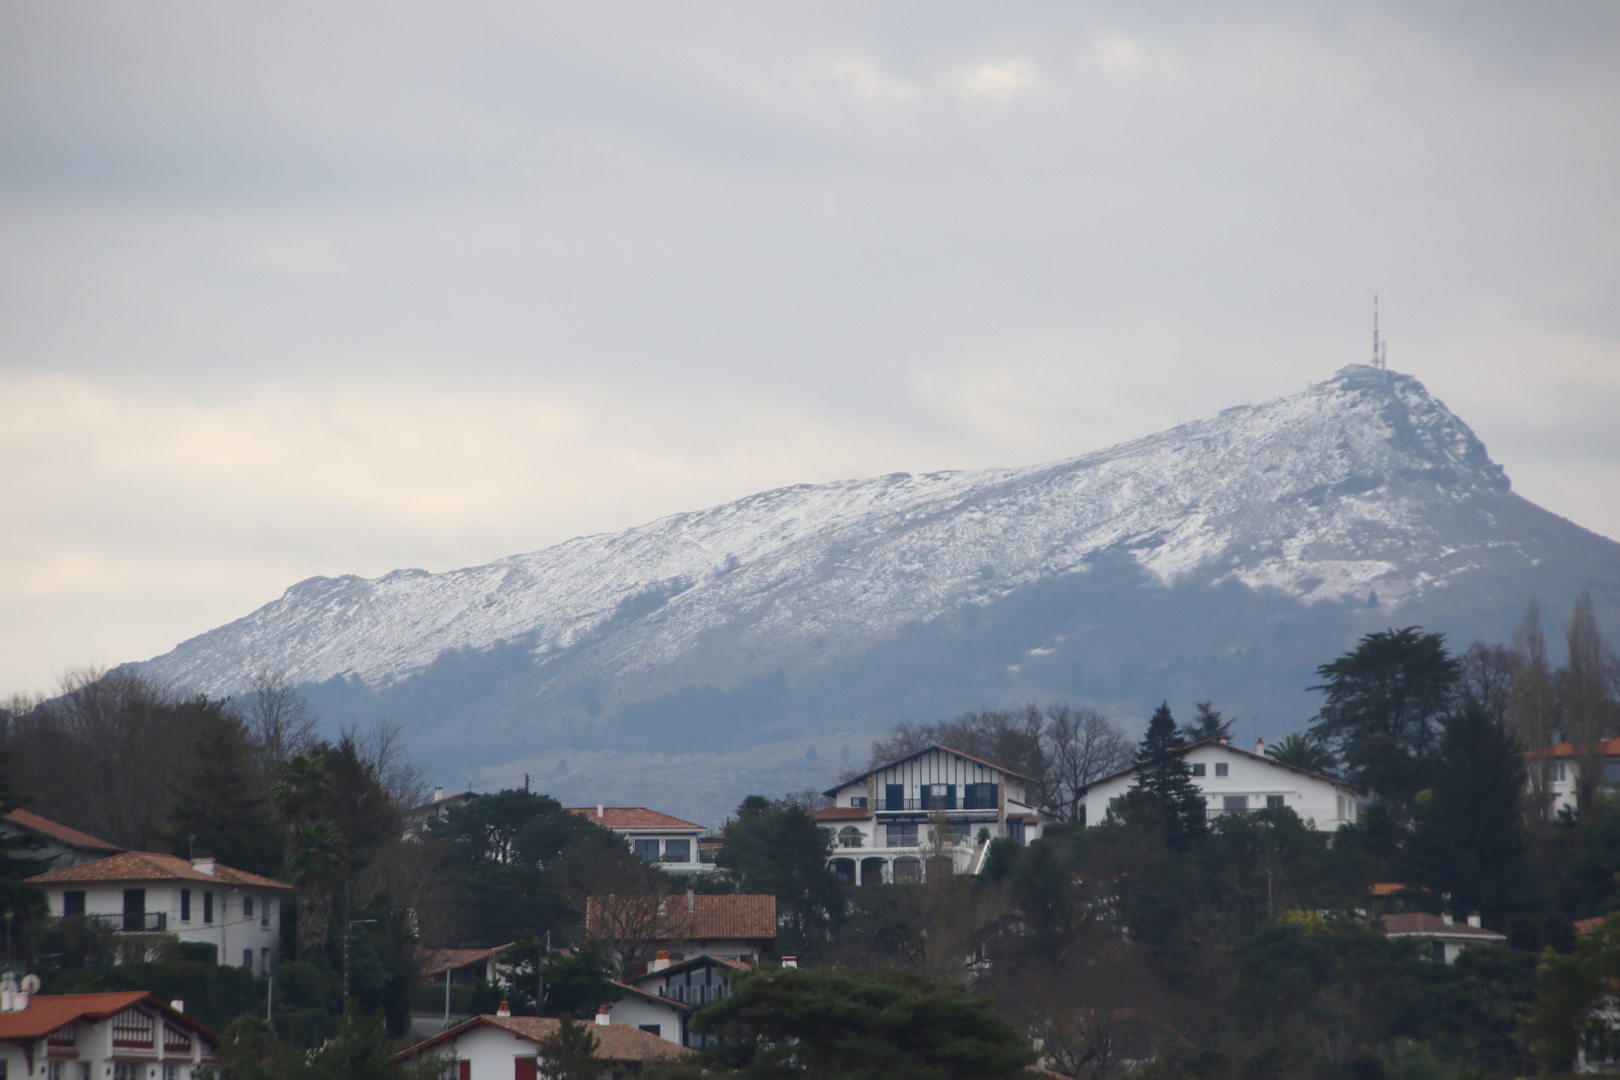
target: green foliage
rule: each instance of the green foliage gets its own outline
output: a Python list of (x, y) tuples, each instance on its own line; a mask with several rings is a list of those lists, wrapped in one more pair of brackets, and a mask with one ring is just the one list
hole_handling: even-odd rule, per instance
[(1229, 737), (1235, 720), (1223, 720), (1221, 712), (1214, 708), (1211, 700), (1195, 703), (1195, 714), (1193, 722), (1181, 728), (1179, 736), (1182, 746), (1205, 740), (1219, 740)]
[(1165, 842), (1172, 846), (1180, 846), (1204, 834), (1206, 821), (1204, 801), (1198, 789), (1193, 783), (1174, 719), (1166, 701), (1155, 710), (1135, 760), (1137, 771), (1133, 789), (1144, 793), (1157, 803), (1163, 818)]
[(1451, 706), (1459, 672), (1458, 663), (1447, 653), (1442, 634), (1422, 634), (1419, 626), (1364, 635), (1356, 649), (1316, 669), (1325, 682), (1311, 689), (1323, 691), (1326, 700), (1310, 730), (1311, 737), (1336, 750), (1352, 782), (1367, 787), (1404, 810), (1422, 785), (1423, 767), (1434, 748), (1434, 722)]
[(1267, 746), (1264, 753), (1277, 762), (1325, 775), (1333, 776), (1338, 763), (1331, 750), (1309, 735), (1295, 732), (1289, 734)]
[(694, 1032), (724, 1036), (725, 1042), (704, 1054), (704, 1067), (717, 1077), (749, 1078), (794, 1075), (861, 1080), (993, 1080), (1018, 1077), (1035, 1058), (1024, 1039), (1009, 1023), (994, 1014), (987, 999), (970, 995), (962, 985), (933, 980), (917, 973), (893, 969), (855, 971), (839, 968), (769, 969), (735, 979), (731, 995), (703, 1009), (693, 1021)]
[(1605, 1035), (1612, 1022), (1605, 1013), (1620, 975), (1620, 919), (1612, 918), (1578, 939), (1573, 953), (1563, 954), (1551, 951), (1544, 953), (1536, 974), (1536, 999), (1525, 1020), (1524, 1029), (1538, 1058), (1550, 1069), (1568, 1068), (1582, 1038)]
[(1434, 893), (1451, 892), (1453, 905), (1460, 911), (1478, 910), (1495, 925), (1522, 908), (1528, 899), (1527, 843), (1519, 803), (1526, 781), (1520, 746), (1504, 726), (1488, 717), (1477, 704), (1469, 704), (1460, 714), (1444, 720), (1439, 755), (1446, 765), (1435, 771), (1434, 782), (1414, 810), (1414, 826), (1401, 859), (1401, 879), (1410, 885), (1428, 886)]
[(380, 1015), (349, 1011), (332, 1039), (315, 1050), (305, 1050), (281, 1041), (262, 1019), (242, 1017), (222, 1032), (221, 1053), (221, 1080), (442, 1080), (443, 1062), (432, 1056), (404, 1062), (395, 1061), (395, 1049), (389, 1039)]
[(542, 1013), (547, 1016), (570, 1016), (585, 1019), (595, 1016), (599, 1006), (618, 1001), (624, 994), (610, 982), (616, 973), (611, 962), (601, 951), (587, 947), (576, 952), (555, 954), (545, 968), (545, 998)]
[(775, 895), (784, 926), (779, 951), (808, 955), (825, 941), (832, 923), (843, 908), (843, 890), (827, 864), (832, 842), (805, 806), (791, 799), (771, 800), (755, 795), (745, 799), (725, 828), (725, 842), (716, 864), (736, 879), (742, 893)]
[(190, 762), (176, 786), (176, 797), (167, 822), (167, 832), (174, 850), (188, 857), (195, 851), (211, 851), (222, 864), (262, 875), (274, 875), (282, 859), (281, 839), (271, 819), (270, 809), (252, 772), (252, 752), (243, 721), (225, 711), (224, 705), (204, 698), (186, 706), (204, 712), (200, 733), (190, 748)]
[(538, 1043), (538, 1071), (549, 1080), (593, 1080), (602, 1072), (603, 1062), (596, 1056), (597, 1040), (590, 1023), (582, 1023), (570, 1014), (559, 1017), (559, 1028)]
[[(26, 924), (35, 919), (43, 918), (48, 910), (44, 894), (37, 886), (26, 884), (23, 879), (50, 869), (50, 860), (43, 860), (32, 854), (46, 845), (30, 832), (13, 836), (0, 836), (0, 911), (15, 924)], [(31, 800), (20, 797), (12, 790), (9, 773), (13, 753), (0, 752), (0, 815), (7, 814)]]
[(265, 1002), (265, 984), (245, 968), (204, 963), (170, 961), (130, 963), (101, 967), (71, 969), (45, 973), (44, 993), (91, 993), (140, 990), (150, 991), (165, 1001), (179, 999), (185, 1001), (187, 1013), (218, 1031), (242, 1013), (263, 1015)]

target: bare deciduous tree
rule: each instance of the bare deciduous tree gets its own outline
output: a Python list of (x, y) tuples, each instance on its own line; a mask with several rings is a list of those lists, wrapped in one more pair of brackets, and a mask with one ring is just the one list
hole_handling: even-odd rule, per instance
[(1615, 702), (1611, 693), (1610, 672), (1613, 655), (1597, 623), (1590, 593), (1583, 590), (1576, 599), (1567, 628), (1568, 664), (1564, 673), (1564, 708), (1567, 736), (1572, 744), (1577, 771), (1577, 811), (1584, 815), (1588, 813), (1600, 785), (1603, 756), (1600, 743), (1615, 732)]
[(268, 776), (277, 764), (299, 754), (307, 753), (315, 743), (318, 721), (308, 704), (282, 673), (265, 670), (256, 677), (250, 690), (233, 701), (247, 726), (249, 735), (258, 749), (263, 770)]
[[(1540, 624), (1539, 602), (1532, 597), (1514, 636), (1511, 679), (1506, 704), (1507, 723), (1525, 748), (1537, 749), (1553, 745), (1559, 729), (1558, 704), (1554, 674), (1547, 659), (1545, 637)], [(1530, 798), (1535, 819), (1544, 819), (1551, 804), (1545, 768), (1538, 764), (1529, 768)]]
[(1048, 782), (1050, 797), (1049, 807), (1067, 821), (1078, 822), (1084, 787), (1093, 781), (1126, 766), (1132, 759), (1133, 745), (1113, 720), (1095, 709), (1054, 706), (1048, 709), (1047, 739), (1051, 764), (1051, 775)]

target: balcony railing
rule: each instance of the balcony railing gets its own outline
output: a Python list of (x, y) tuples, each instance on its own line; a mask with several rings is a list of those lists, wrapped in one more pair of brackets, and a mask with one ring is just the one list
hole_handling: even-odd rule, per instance
[(165, 932), (167, 928), (167, 912), (123, 912), (121, 913), (75, 913), (79, 917), (101, 923), (118, 932), (140, 933), (145, 932)]
[(876, 809), (882, 811), (933, 811), (982, 810), (993, 811), (999, 809), (995, 803), (965, 798), (949, 799), (940, 795), (926, 800), (918, 798), (896, 799), (879, 798), (876, 802)]
[(701, 1006), (720, 999), (729, 996), (729, 983), (721, 983), (711, 986), (696, 985), (692, 986), (679, 985), (667, 986), (659, 991), (660, 996), (687, 1004)]

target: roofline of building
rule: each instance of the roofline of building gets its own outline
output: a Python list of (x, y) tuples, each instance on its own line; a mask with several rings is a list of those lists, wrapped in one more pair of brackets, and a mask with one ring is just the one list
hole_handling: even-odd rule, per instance
[[(611, 984), (621, 990), (650, 1000), (658, 1004), (667, 1006), (677, 1011), (686, 1012), (696, 1011), (694, 1006), (644, 990), (632, 984), (621, 982), (617, 980), (608, 980)], [(649, 972), (648, 975), (661, 974), (670, 969), (663, 969), (658, 972)]]
[[(1356, 795), (1360, 794), (1359, 790), (1347, 782), (1330, 776), (1277, 760), (1268, 756), (1243, 749), (1217, 739), (1203, 739), (1185, 746), (1177, 748), (1183, 756), (1192, 750), (1205, 745), (1213, 745), (1234, 753), (1240, 754), (1268, 765), (1290, 770), (1315, 779), (1322, 780)], [(1078, 792), (1083, 793), (1096, 786), (1134, 773), (1138, 767), (1133, 761), (1131, 765), (1094, 780), (1078, 788)]]
[[(234, 873), (247, 874), (260, 880), (253, 883), (233, 882), (198, 871), (200, 877), (171, 876), (149, 877), (108, 877), (92, 878), (59, 876), (99, 865), (106, 860), (97, 859), (71, 867), (64, 867), (23, 879), (25, 883), (41, 885), (69, 885), (142, 881), (206, 883), (211, 880), (222, 887), (236, 889), (253, 888), (292, 893), (297, 891), (295, 886), (228, 866), (223, 867)], [(153, 852), (131, 851), (117, 853), (132, 855), (157, 855), (189, 862), (182, 857)]]
[[(683, 832), (695, 830), (701, 834), (707, 826), (674, 817), (648, 807), (636, 806), (626, 806), (616, 807), (604, 806), (602, 810), (641, 810), (657, 814), (679, 824), (679, 826), (657, 826), (633, 829), (642, 832), (665, 831), (676, 831)], [(584, 815), (597, 824), (610, 828), (606, 823), (605, 815), (601, 817), (596, 816), (596, 806), (563, 807), (566, 812)]]
[[(80, 830), (66, 826), (21, 807), (17, 807), (5, 814), (5, 818), (22, 828), (51, 837), (69, 846), (86, 849), (101, 850), (116, 854), (128, 849), (93, 836)], [(23, 814), (28, 820), (17, 817)]]
[(866, 778), (880, 771), (894, 767), (936, 750), (943, 751), (998, 771), (1003, 774), (1033, 784), (1033, 779), (1000, 765), (971, 755), (943, 744), (934, 743), (905, 756), (873, 767), (862, 773), (841, 782), (835, 787), (823, 792), (824, 796), (833, 797), (843, 788)]
[(177, 1020), (195, 1029), (218, 1044), (220, 1038), (217, 1032), (200, 1021), (173, 1008), (171, 1004), (150, 991), (106, 991), (81, 994), (50, 994), (32, 995), (37, 1000), (71, 996), (94, 997), (124, 997), (129, 994), (140, 995), (113, 1008), (104, 1009), (86, 1008), (51, 1030), (57, 1030), (69, 1023), (88, 1018), (99, 1020), (109, 1018), (126, 1009), (139, 1005), (154, 1005), (164, 1017)]

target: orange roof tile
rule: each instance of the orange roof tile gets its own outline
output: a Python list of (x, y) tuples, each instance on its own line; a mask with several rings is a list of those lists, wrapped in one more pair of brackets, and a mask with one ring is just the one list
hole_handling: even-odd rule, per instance
[(1573, 757), (1582, 752), (1596, 756), (1613, 756), (1620, 755), (1620, 737), (1590, 744), (1583, 744), (1579, 747), (1568, 741), (1526, 751), (1527, 756)]
[(1381, 919), (1387, 936), (1405, 936), (1412, 935), (1474, 937), (1484, 940), (1507, 940), (1504, 934), (1478, 927), (1470, 926), (1466, 921), (1446, 923), (1441, 916), (1421, 912), (1382, 915)]
[(158, 853), (129, 851), (76, 866), (51, 871), (25, 879), (32, 884), (55, 884), (104, 881), (109, 882), (151, 880), (189, 880), (292, 891), (292, 885), (215, 863), (212, 875), (196, 869), (189, 860), (177, 856)]
[(453, 970), (486, 960), (510, 947), (512, 943), (490, 948), (425, 948), (416, 950), (423, 978), (427, 979), (434, 975), (443, 973), (448, 967)]
[(872, 812), (866, 808), (854, 807), (831, 807), (815, 811), (814, 816), (816, 820), (852, 820), (868, 818), (872, 816)]
[(602, 816), (598, 817), (596, 806), (586, 807), (569, 807), (568, 811), (586, 817), (593, 822), (615, 830), (643, 830), (650, 831), (667, 830), (680, 831), (703, 830), (704, 826), (643, 807), (604, 807)]
[[(587, 1020), (587, 1026), (597, 1039), (597, 1056), (611, 1062), (643, 1062), (651, 1059), (675, 1057), (691, 1054), (691, 1050), (631, 1025), (615, 1022), (605, 1026)], [(478, 1026), (491, 1026), (503, 1029), (522, 1039), (536, 1043), (554, 1034), (560, 1026), (559, 1019), (540, 1017), (504, 1017), (484, 1013), (396, 1055), (396, 1060), (403, 1061), (441, 1045)]]
[(1407, 888), (1404, 883), (1392, 882), (1375, 882), (1369, 887), (1368, 893), (1375, 897), (1384, 897), (1393, 895)]
[(79, 848), (104, 851), (110, 854), (126, 850), (121, 847), (25, 810), (16, 809), (4, 815), (7, 819), (22, 827), (31, 831), (49, 836), (67, 845)]
[(1576, 932), (1582, 934), (1591, 932), (1604, 924), (1608, 916), (1599, 916), (1595, 917), (1574, 921), (1573, 926)]
[(0, 1013), (0, 1041), (37, 1039), (79, 1019), (98, 1020), (107, 1018), (137, 1004), (146, 1004), (170, 1019), (180, 1021), (212, 1040), (217, 1041), (217, 1035), (208, 1027), (174, 1009), (155, 995), (146, 991), (55, 995), (32, 995), (25, 1010)]
[[(715, 895), (675, 894), (665, 898), (662, 915), (656, 918), (649, 940), (774, 940), (777, 933), (776, 898), (772, 895)], [(629, 898), (609, 896), (587, 898), (586, 925), (588, 935), (602, 929), (604, 904), (618, 901), (629, 903)], [(687, 907), (689, 897), (694, 909), (689, 913)]]

